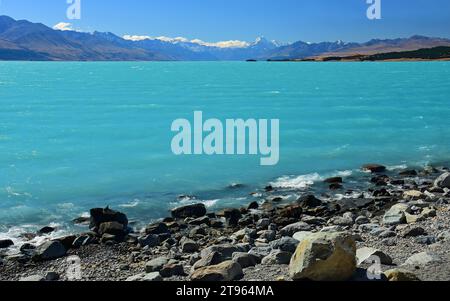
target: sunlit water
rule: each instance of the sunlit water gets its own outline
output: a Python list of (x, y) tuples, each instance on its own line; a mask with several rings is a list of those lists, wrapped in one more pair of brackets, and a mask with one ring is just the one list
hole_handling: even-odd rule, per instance
[[(0, 237), (9, 236), (55, 222), (64, 229), (72, 219), (86, 213), (92, 207), (110, 206), (125, 212), (134, 220), (148, 221), (165, 216), (170, 208), (192, 201), (176, 199), (179, 194), (194, 195), (211, 208), (245, 204), (254, 199), (248, 194), (271, 182), (278, 186), (303, 189), (329, 175), (341, 174), (348, 177), (364, 163), (377, 162), (396, 167), (446, 161), (450, 158), (450, 62), (392, 63), (246, 63), (242, 62), (86, 63), (54, 63), (4, 62), (0, 65), (0, 233)], [(195, 110), (202, 110), (205, 118), (280, 119), (280, 163), (272, 167), (260, 167), (259, 156), (173, 156), (170, 145), (174, 134), (170, 131), (172, 120), (179, 118), (192, 119)], [(226, 188), (233, 183), (243, 183), (246, 187), (238, 189)]]

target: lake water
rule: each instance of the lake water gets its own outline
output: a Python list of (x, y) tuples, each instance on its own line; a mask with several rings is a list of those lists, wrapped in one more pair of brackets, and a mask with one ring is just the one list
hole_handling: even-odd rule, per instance
[[(110, 206), (125, 212), (133, 219), (146, 221), (165, 216), (170, 208), (193, 201), (188, 199), (176, 199), (179, 194), (192, 195), (212, 208), (245, 204), (254, 199), (247, 194), (272, 182), (276, 186), (302, 189), (330, 175), (340, 174), (350, 177), (363, 163), (378, 162), (397, 168), (428, 163), (448, 161), (450, 156), (450, 62), (384, 63), (270, 63), (214, 62), (37, 63), (25, 62), (0, 62), (0, 232), (0, 236), (13, 236), (20, 232), (56, 222), (63, 230), (70, 226), (70, 220), (83, 214), (93, 207)], [(174, 133), (170, 131), (171, 123), (178, 118), (192, 119), (195, 110), (202, 110), (205, 118), (280, 119), (280, 163), (275, 166), (260, 166), (258, 156), (173, 156), (170, 146)], [(226, 188), (233, 183), (243, 183), (245, 187), (237, 189)]]

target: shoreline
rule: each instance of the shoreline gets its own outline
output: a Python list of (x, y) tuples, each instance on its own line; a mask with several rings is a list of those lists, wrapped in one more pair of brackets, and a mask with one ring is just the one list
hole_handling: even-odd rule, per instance
[[(67, 280), (68, 256), (78, 256), (81, 260), (82, 280), (137, 281), (207, 279), (213, 275), (219, 280), (289, 280), (293, 278), (289, 265), (298, 245), (315, 233), (347, 233), (358, 247), (358, 252), (382, 254), (383, 264), (381, 269), (403, 268), (403, 262), (416, 262), (408, 270), (423, 280), (450, 280), (450, 265), (447, 251), (450, 240), (450, 196), (448, 187), (438, 187), (436, 179), (448, 172), (448, 168), (425, 168), (420, 170), (388, 171), (381, 165), (366, 166), (368, 184), (359, 183), (362, 188), (352, 191), (345, 191), (346, 179), (339, 177), (327, 178), (321, 183), (333, 191), (342, 190), (349, 193), (347, 197), (326, 200), (322, 194), (314, 196), (305, 192), (296, 200), (288, 202), (285, 198), (292, 190), (266, 186), (258, 202), (253, 202), (245, 207), (224, 209), (217, 212), (208, 212), (204, 204), (193, 204), (172, 210), (172, 216), (147, 226), (141, 234), (130, 227), (128, 219), (124, 214), (108, 209), (91, 209), (91, 218), (79, 220), (84, 223), (89, 222), (92, 230), (85, 233), (67, 236), (35, 246), (24, 244), (15, 255), (7, 254), (8, 244), (6, 240), (0, 242), (0, 280), (41, 280), (45, 277), (52, 281), (50, 274), (61, 280)], [(430, 271), (443, 265), (449, 266), (438, 274)], [(44, 227), (41, 231), (51, 233), (54, 229)], [(349, 279), (358, 280), (359, 275), (355, 272)], [(365, 264), (358, 264), (358, 271), (364, 270)], [(421, 258), (409, 260), (417, 252)], [(376, 248), (376, 250), (359, 250), (364, 247)], [(423, 267), (416, 269), (415, 264)]]

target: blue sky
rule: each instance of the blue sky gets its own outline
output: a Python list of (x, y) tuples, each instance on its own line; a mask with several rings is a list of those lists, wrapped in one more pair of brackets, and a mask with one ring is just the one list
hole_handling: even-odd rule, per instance
[(197, 38), (205, 41), (240, 40), (250, 41), (262, 35), (268, 38), (286, 42), (301, 40), (310, 42), (343, 40), (348, 41), (364, 41), (374, 38), (389, 38), (404, 37), (418, 34), (431, 36), (450, 37), (450, 0), (382, 0), (382, 20), (369, 21), (366, 16), (368, 5), (365, 0), (82, 0), (82, 19), (75, 22), (66, 19), (67, 0), (0, 0), (0, 15), (7, 15), (17, 19), (24, 19), (52, 26), (60, 22), (72, 22), (76, 28), (86, 31), (111, 31), (121, 36), (126, 34), (139, 35)]

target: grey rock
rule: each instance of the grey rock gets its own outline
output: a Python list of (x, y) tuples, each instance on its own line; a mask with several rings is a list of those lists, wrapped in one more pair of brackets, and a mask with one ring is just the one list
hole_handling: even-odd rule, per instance
[(416, 237), (424, 235), (426, 235), (426, 232), (424, 228), (420, 227), (414, 227), (407, 229), (402, 233), (402, 237), (405, 238), (412, 237)]
[(368, 261), (371, 261), (367, 263), (372, 263), (372, 260), (376, 260), (374, 261), (386, 265), (391, 265), (393, 261), (391, 257), (383, 252), (377, 249), (364, 247), (357, 250), (356, 254), (357, 260), (357, 264), (360, 265)]
[(369, 224), (370, 222), (369, 218), (368, 218), (364, 216), (360, 216), (356, 218), (355, 223), (358, 225)]
[(239, 246), (231, 244), (220, 244), (222, 245), (217, 245), (211, 246), (201, 251), (201, 257), (203, 258), (214, 252), (215, 252), (219, 253), (221, 260), (221, 262), (226, 260), (230, 260), (232, 257), (233, 253), (240, 252), (245, 252), (245, 249), (241, 246)]
[(257, 229), (267, 229), (271, 223), (270, 219), (266, 218), (265, 218), (258, 220), (258, 222), (256, 224)]
[(397, 225), (406, 223), (406, 217), (405, 213), (408, 208), (408, 205), (404, 204), (397, 204), (393, 206), (385, 213), (385, 214), (383, 218), (383, 224), (388, 225)]
[(163, 278), (167, 278), (175, 276), (184, 276), (185, 274), (184, 269), (182, 265), (177, 263), (170, 263), (169, 261), (169, 263), (163, 266), (159, 273)]
[(163, 267), (165, 265), (168, 263), (168, 258), (164, 257), (160, 257), (156, 258), (147, 262), (145, 266), (145, 269), (146, 273), (159, 272)]
[(396, 237), (397, 235), (397, 233), (393, 231), (389, 230), (385, 230), (379, 234), (378, 237), (383, 239), (384, 238), (389, 238)]
[(263, 258), (261, 262), (264, 265), (278, 265), (289, 264), (290, 260), (291, 260), (292, 254), (291, 252), (287, 252), (280, 250), (273, 250), (270, 254)]
[(154, 234), (147, 234), (149, 235), (142, 236), (138, 238), (138, 242), (141, 247), (146, 247), (153, 248), (159, 245), (160, 243), (160, 239), (158, 235)]
[(261, 259), (267, 256), (271, 253), (272, 249), (270, 246), (261, 246), (259, 247), (255, 247), (250, 250), (249, 253), (250, 254), (254, 255)]
[(163, 279), (159, 272), (153, 272), (145, 275), (141, 278), (141, 281), (148, 282), (159, 282), (163, 281)]
[(201, 204), (195, 204), (176, 208), (171, 211), (173, 217), (176, 218), (186, 218), (191, 217), (196, 218), (203, 217), (207, 212), (205, 205), (200, 203)]
[(21, 282), (40, 282), (45, 281), (45, 278), (43, 276), (39, 275), (30, 275), (32, 276), (23, 277), (18, 280)]
[(45, 280), (48, 281), (56, 281), (60, 279), (60, 275), (56, 272), (52, 271), (50, 271), (45, 274)]
[(299, 241), (296, 239), (289, 237), (283, 237), (270, 243), (271, 248), (275, 250), (279, 250), (287, 252), (294, 253), (297, 248)]
[(37, 247), (35, 255), (33, 258), (37, 261), (43, 261), (55, 259), (62, 257), (66, 255), (66, 250), (62, 243), (58, 241), (49, 241)]
[(238, 253), (234, 253), (232, 257), (232, 260), (240, 264), (242, 268), (246, 268), (248, 267), (255, 266), (262, 261), (261, 260), (259, 257), (258, 257), (252, 254), (247, 253), (237, 252)]
[(440, 263), (441, 259), (436, 255), (427, 252), (424, 252), (413, 255), (406, 260), (404, 264), (406, 265), (417, 266), (425, 266), (431, 263)]
[(296, 222), (298, 223), (291, 224), (281, 229), (280, 234), (283, 236), (288, 236), (292, 237), (296, 232), (305, 231), (311, 231), (312, 229), (312, 227), (308, 224), (304, 222)]
[(199, 245), (194, 241), (189, 239), (185, 239), (181, 244), (181, 249), (183, 253), (194, 253), (198, 251), (199, 249)]
[(436, 179), (434, 184), (436, 187), (445, 188), (450, 188), (450, 173), (448, 172), (446, 172)]
[(437, 242), (437, 238), (435, 236), (431, 236), (429, 235), (427, 236), (418, 237), (417, 236), (416, 241), (418, 244), (427, 245), (431, 245)]

